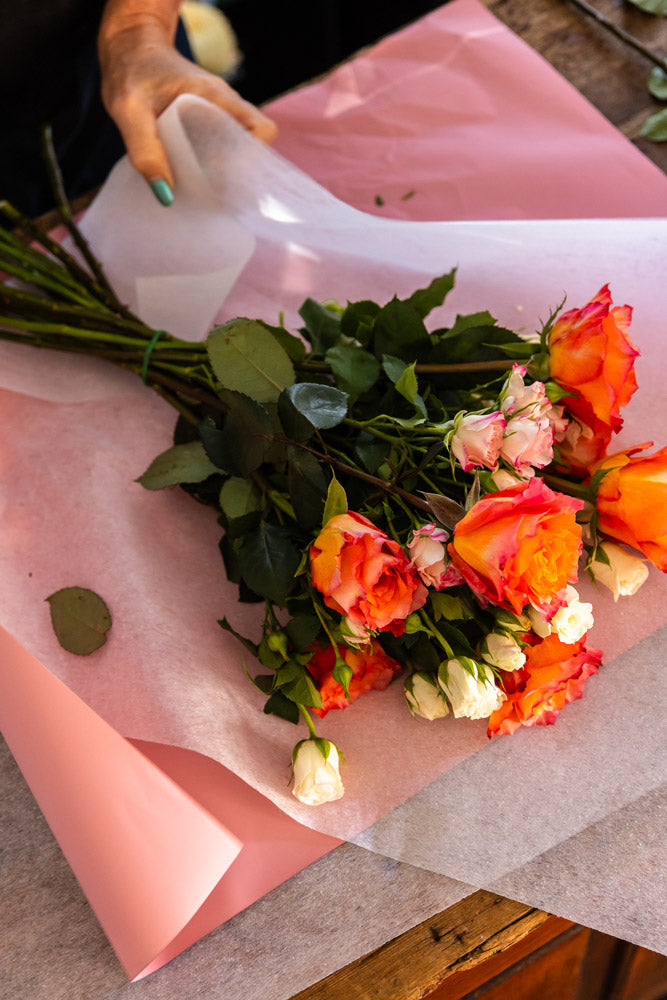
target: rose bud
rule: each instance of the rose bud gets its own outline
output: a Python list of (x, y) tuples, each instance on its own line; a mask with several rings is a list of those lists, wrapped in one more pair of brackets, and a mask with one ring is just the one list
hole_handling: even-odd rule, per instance
[(418, 716), (430, 721), (449, 715), (449, 708), (441, 690), (438, 686), (434, 676), (419, 671), (406, 679), (404, 687), (406, 700), (413, 716)]
[(649, 571), (647, 564), (640, 558), (630, 553), (622, 547), (612, 542), (603, 542), (599, 547), (607, 558), (608, 563), (598, 559), (592, 562), (590, 569), (596, 582), (603, 584), (611, 590), (615, 601), (621, 596), (630, 596), (636, 593), (648, 577)]
[(495, 684), (491, 675), (488, 679), (484, 667), (467, 658), (463, 658), (475, 670), (475, 676), (465, 668), (460, 659), (451, 659), (441, 666), (438, 679), (451, 706), (454, 718), (467, 717), (473, 719), (487, 718), (500, 707), (506, 696)]
[(491, 632), (480, 643), (479, 650), (480, 654), (485, 662), (502, 670), (512, 671), (521, 669), (525, 662), (526, 657), (516, 640), (511, 635)]
[(312, 738), (299, 742), (294, 749), (292, 762), (294, 779), (293, 795), (301, 802), (308, 805), (317, 805), (336, 800), (343, 796), (344, 789), (339, 770), (339, 754), (334, 744), (327, 740), (316, 738)]

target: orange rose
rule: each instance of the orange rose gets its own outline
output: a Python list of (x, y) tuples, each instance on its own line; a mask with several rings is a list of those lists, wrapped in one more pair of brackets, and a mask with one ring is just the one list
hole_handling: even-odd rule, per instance
[(573, 644), (563, 644), (554, 633), (524, 650), (527, 658), (523, 668), (510, 674), (503, 673), (501, 683), (507, 695), (506, 701), (490, 716), (487, 735), (510, 734), (520, 726), (545, 725), (553, 724), (558, 714), (566, 704), (581, 697), (586, 679), (597, 672), (602, 660), (602, 651), (585, 647), (583, 639)]
[(378, 642), (373, 641), (368, 645), (356, 651), (345, 645), (338, 645), (339, 654), (351, 669), (353, 673), (348, 685), (349, 699), (345, 698), (344, 690), (341, 684), (333, 678), (333, 670), (335, 666), (335, 655), (332, 645), (323, 648), (317, 643), (312, 657), (307, 666), (316, 683), (322, 698), (322, 709), (311, 709), (322, 718), (330, 709), (344, 708), (362, 694), (372, 690), (385, 690), (395, 674), (403, 668), (386, 654)]
[(562, 401), (569, 411), (597, 432), (598, 421), (616, 433), (622, 426), (620, 408), (626, 405), (637, 388), (633, 365), (638, 353), (626, 332), (632, 318), (632, 309), (627, 305), (610, 309), (612, 298), (606, 284), (589, 303), (581, 309), (571, 309), (556, 320), (549, 334), (550, 376), (572, 395)]
[(427, 591), (400, 546), (361, 515), (348, 511), (329, 520), (310, 549), (311, 576), (314, 586), (323, 594), (326, 605), (372, 631), (392, 630), (397, 635), (404, 631), (404, 618), (425, 604)]
[(575, 519), (576, 512), (583, 507), (583, 501), (551, 491), (541, 479), (534, 478), (525, 483), (484, 497), (478, 501), (456, 526), (449, 550), (452, 561), (480, 601), (508, 608), (519, 614), (528, 603), (549, 616), (563, 604), (566, 584), (577, 577), (577, 563), (582, 547), (581, 530)]
[(606, 457), (596, 468), (609, 470), (600, 483), (597, 494), (596, 505), (599, 515), (599, 528), (604, 534), (627, 544), (641, 551), (660, 570), (667, 573), (667, 446), (651, 455), (640, 457), (635, 454), (651, 446), (646, 444)]

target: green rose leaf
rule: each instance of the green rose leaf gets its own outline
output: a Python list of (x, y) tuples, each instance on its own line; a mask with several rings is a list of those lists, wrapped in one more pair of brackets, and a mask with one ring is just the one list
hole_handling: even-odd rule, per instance
[(283, 327), (277, 327), (271, 326), (260, 320), (258, 322), (267, 330), (268, 330), (280, 346), (287, 354), (291, 361), (297, 364), (302, 363), (306, 358), (307, 353), (306, 346), (302, 340), (290, 333)]
[(366, 470), (374, 475), (390, 454), (391, 446), (388, 442), (375, 438), (363, 430), (359, 435), (356, 442), (354, 450), (356, 456), (362, 463)]
[(409, 365), (397, 358), (385, 355), (383, 359), (383, 368), (390, 379), (394, 384), (396, 390), (409, 402), (414, 405), (420, 416), (427, 418), (427, 411), (423, 400), (419, 394), (417, 377), (414, 363)]
[(407, 301), (422, 318), (426, 317), (433, 309), (442, 305), (448, 293), (453, 289), (455, 281), (456, 267), (450, 272), (434, 279), (427, 288), (415, 291)]
[(436, 335), (445, 333), (448, 337), (455, 336), (467, 329), (477, 327), (495, 326), (496, 321), (490, 312), (485, 310), (469, 314), (457, 314), (454, 324), (448, 330), (440, 331), (436, 331)]
[(374, 356), (362, 348), (355, 345), (339, 344), (326, 352), (325, 359), (330, 366), (340, 387), (351, 396), (356, 397), (362, 394), (373, 386), (380, 373), (380, 365)]
[(467, 602), (457, 596), (440, 591), (432, 591), (429, 596), (435, 620), (438, 621), (442, 618), (452, 621), (462, 621), (474, 617), (474, 611)]
[(284, 528), (271, 524), (262, 523), (255, 531), (246, 538), (238, 553), (240, 571), (248, 587), (254, 592), (279, 605), (284, 605), (294, 582), (294, 575), (300, 563), (301, 553), (292, 540), (290, 533)]
[[(483, 325), (479, 326), (470, 326), (455, 332), (454, 328), (439, 335), (439, 342), (429, 357), (430, 361), (445, 363), (455, 363), (473, 360), (478, 361), (499, 359), (507, 356), (507, 347), (511, 344), (521, 345), (526, 342), (511, 330), (493, 325)], [(537, 350), (537, 345), (533, 345), (532, 351)]]
[(156, 490), (183, 483), (200, 483), (219, 470), (208, 457), (201, 441), (192, 441), (173, 446), (155, 458), (148, 468), (136, 481), (149, 490)]
[(273, 693), (269, 698), (266, 703), (263, 710), (264, 714), (272, 714), (277, 716), (296, 725), (300, 719), (300, 713), (297, 704), (289, 699), (279, 690)]
[(289, 699), (294, 702), (308, 707), (321, 708), (322, 704), (321, 696), (307, 670), (302, 666), (296, 663), (289, 663), (279, 671), (276, 678), (276, 682), (281, 692)]
[(316, 428), (325, 429), (334, 427), (341, 423), (347, 414), (348, 404), (348, 394), (332, 386), (304, 382), (288, 387), (282, 397), (288, 399), (292, 406)]
[(327, 493), (327, 483), (323, 472), (317, 459), (310, 453), (290, 446), (288, 450), (288, 486), (293, 507), (299, 523), (310, 530), (321, 524), (323, 507)]
[(235, 319), (225, 324), (214, 328), (207, 339), (207, 351), (214, 374), (224, 388), (242, 393), (261, 403), (276, 401), (284, 388), (294, 383), (295, 378), (293, 366), (288, 355), (272, 333), (261, 322), (248, 319)]
[(650, 74), (648, 80), (648, 89), (653, 96), (660, 100), (667, 100), (667, 73), (659, 67), (655, 65)]
[(667, 108), (664, 108), (648, 117), (642, 126), (640, 135), (643, 137), (653, 141), (660, 142), (667, 141)]
[(304, 614), (302, 615), (295, 615), (286, 625), (284, 630), (297, 652), (302, 652), (308, 648), (315, 640), (319, 634), (322, 627), (318, 618), (313, 615)]
[(374, 353), (379, 359), (385, 354), (399, 354), (402, 349), (412, 349), (414, 344), (421, 340), (428, 340), (428, 332), (418, 311), (409, 301), (402, 301), (394, 298), (380, 310), (375, 322), (374, 333)]
[(364, 300), (349, 304), (341, 316), (341, 332), (352, 340), (356, 340), (363, 346), (367, 346), (371, 341), (375, 320), (380, 312), (380, 306), (375, 302), (368, 300)]
[(229, 521), (233, 521), (260, 510), (261, 503), (261, 492), (252, 480), (238, 477), (232, 477), (223, 484), (220, 493), (220, 507)]
[(344, 488), (338, 481), (333, 474), (328, 489), (322, 519), (323, 527), (333, 517), (347, 512), (348, 508), (348, 502), (346, 493)]
[(265, 408), (253, 399), (239, 393), (223, 390), (218, 394), (228, 407), (223, 429), (219, 429), (211, 423), (201, 423), (198, 428), (206, 453), (217, 467), (238, 476), (245, 477), (258, 468), (264, 460), (271, 443), (272, 430), (270, 417)]
[(105, 602), (99, 595), (88, 589), (74, 586), (59, 590), (46, 599), (50, 606), (50, 611), (53, 628), (60, 645), (69, 652), (83, 656), (88, 655), (104, 645), (112, 622), (111, 615)]
[(298, 311), (305, 324), (305, 334), (311, 342), (314, 355), (324, 355), (328, 349), (338, 342), (341, 331), (341, 319), (338, 314), (312, 299), (308, 297)]

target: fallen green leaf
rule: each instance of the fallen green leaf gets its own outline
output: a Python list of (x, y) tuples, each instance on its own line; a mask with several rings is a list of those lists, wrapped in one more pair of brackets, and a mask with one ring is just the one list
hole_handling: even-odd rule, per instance
[(652, 69), (648, 79), (648, 88), (651, 94), (660, 100), (667, 100), (667, 73), (657, 66)]
[(644, 123), (640, 133), (643, 137), (656, 142), (662, 142), (667, 141), (667, 108), (664, 108), (659, 111), (651, 115)]
[(667, 16), (667, 0), (629, 0), (633, 5), (648, 13), (660, 16)]
[(83, 656), (88, 655), (102, 646), (106, 641), (106, 634), (111, 627), (112, 621), (110, 613), (103, 599), (96, 593), (88, 589), (75, 586), (61, 589), (45, 599), (49, 603), (53, 628), (60, 645), (69, 652)]

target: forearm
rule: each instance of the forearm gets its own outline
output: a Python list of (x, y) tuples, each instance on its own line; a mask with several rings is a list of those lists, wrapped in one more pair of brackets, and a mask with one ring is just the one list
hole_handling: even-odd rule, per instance
[(175, 36), (181, 0), (107, 0), (104, 10), (98, 38), (100, 50), (112, 42), (122, 32), (139, 30), (163, 42), (172, 43)]

